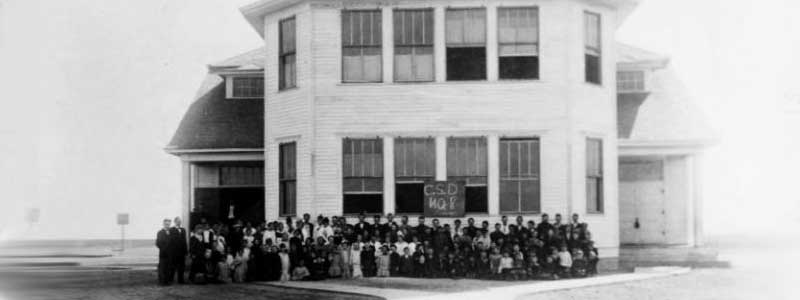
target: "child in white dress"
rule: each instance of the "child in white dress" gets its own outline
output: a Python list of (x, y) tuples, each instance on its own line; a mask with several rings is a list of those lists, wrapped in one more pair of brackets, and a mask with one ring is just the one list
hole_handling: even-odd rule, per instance
[(280, 281), (284, 282), (289, 280), (290, 278), (289, 272), (290, 264), (290, 260), (289, 255), (285, 246), (281, 245), (281, 249), (279, 255), (281, 263), (281, 272)]
[(352, 249), (350, 252), (350, 264), (352, 267), (352, 278), (357, 279), (363, 277), (361, 266), (361, 249), (358, 244), (354, 244)]

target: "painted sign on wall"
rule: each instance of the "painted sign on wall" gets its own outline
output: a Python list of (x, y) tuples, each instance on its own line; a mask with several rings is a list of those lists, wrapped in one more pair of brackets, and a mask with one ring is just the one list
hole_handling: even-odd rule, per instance
[(424, 187), (424, 215), (431, 217), (463, 217), (465, 214), (465, 183), (462, 181), (426, 181)]

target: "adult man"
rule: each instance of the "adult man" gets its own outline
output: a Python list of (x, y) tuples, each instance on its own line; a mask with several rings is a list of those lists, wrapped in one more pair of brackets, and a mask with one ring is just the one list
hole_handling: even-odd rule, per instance
[(510, 234), (509, 233), (509, 228), (508, 219), (506, 215), (503, 215), (501, 218), (501, 232), (506, 235)]
[(362, 237), (366, 240), (371, 233), (372, 232), (372, 228), (370, 224), (365, 221), (365, 217), (364, 213), (361, 213), (358, 217), (359, 222), (355, 225), (354, 231), (356, 235), (362, 235)]
[(467, 233), (471, 238), (475, 238), (478, 234), (478, 228), (476, 228), (474, 222), (475, 222), (474, 218), (470, 217), (467, 221), (467, 225), (466, 230), (467, 228)]
[(541, 221), (539, 224), (536, 229), (538, 234), (539, 234), (539, 239), (544, 239), (544, 238), (549, 230), (553, 229), (553, 225), (549, 223), (549, 217), (546, 213), (541, 215)]
[(585, 239), (585, 224), (580, 222), (579, 220), (579, 216), (577, 213), (573, 213), (571, 219), (570, 223), (567, 225), (570, 232), (578, 232), (581, 239)]
[(158, 275), (158, 281), (159, 285), (168, 285), (171, 283), (172, 275), (170, 261), (170, 256), (174, 243), (171, 237), (171, 230), (170, 228), (171, 222), (168, 218), (163, 220), (163, 227), (157, 232), (156, 245), (159, 250)]
[(174, 225), (171, 229), (170, 235), (173, 243), (172, 252), (170, 256), (170, 261), (172, 266), (172, 270), (177, 274), (177, 281), (180, 285), (184, 283), (185, 262), (188, 251), (187, 242), (187, 232), (182, 226), (182, 220), (178, 217), (174, 217)]
[(426, 229), (428, 228), (425, 224), (425, 217), (423, 216), (419, 216), (418, 219), (418, 224), (414, 229), (414, 235), (421, 241), (427, 240), (429, 238), (426, 234)]

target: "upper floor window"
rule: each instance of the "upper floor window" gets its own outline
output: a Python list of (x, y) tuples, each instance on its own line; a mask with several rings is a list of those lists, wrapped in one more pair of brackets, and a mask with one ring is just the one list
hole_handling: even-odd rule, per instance
[(395, 10), (393, 14), (394, 32), (394, 80), (398, 82), (413, 82), (434, 81), (434, 57), (433, 51), (434, 38), (434, 30), (433, 9), (417, 9), (415, 10)]
[(229, 90), (227, 94), (229, 98), (264, 98), (264, 81), (263, 77), (231, 77), (228, 87)]
[(617, 74), (617, 86), (618, 92), (641, 92), (645, 91), (645, 78), (644, 71), (619, 71)]
[(599, 14), (588, 12), (584, 12), (584, 33), (585, 55), (585, 78), (586, 82), (598, 84), (602, 84), (601, 51), (601, 17)]
[(342, 11), (342, 51), (343, 55), (342, 70), (343, 82), (378, 82), (382, 81), (382, 16), (380, 10), (353, 10), (353, 11)]
[(446, 12), (446, 48), (447, 80), (482, 80), (486, 79), (486, 10), (482, 8), (460, 9), (448, 9)]
[(534, 7), (518, 7), (514, 8), (498, 8), (498, 32), (499, 74), (499, 79), (538, 79), (539, 75), (538, 41), (539, 41), (538, 26), (538, 9)]
[(291, 17), (280, 21), (279, 26), (279, 90), (281, 90), (296, 87), (296, 33), (295, 17)]

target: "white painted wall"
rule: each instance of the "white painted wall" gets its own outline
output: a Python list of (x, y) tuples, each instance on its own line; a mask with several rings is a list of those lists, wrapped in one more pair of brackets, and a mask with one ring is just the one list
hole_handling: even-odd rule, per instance
[[(265, 108), (266, 208), (268, 218), (278, 218), (277, 151), (279, 142), (298, 141), (298, 213), (325, 214), (340, 214), (342, 210), (341, 163), (341, 138), (348, 137), (434, 136), (441, 139), (450, 136), (488, 136), (490, 146), (502, 137), (537, 136), (541, 142), (541, 203), (543, 212), (568, 214), (574, 212), (581, 214), (589, 222), (598, 246), (610, 249), (603, 254), (615, 255), (618, 243), (616, 155), (615, 57), (613, 45), (614, 12), (606, 7), (593, 7), (581, 1), (464, 1), (380, 1), (391, 7), (434, 7), (438, 18), (443, 17), (445, 6), (487, 6), (491, 9), (498, 6), (538, 5), (540, 13), (540, 80), (496, 81), (496, 58), (487, 58), (490, 81), (444, 82), (443, 22), (437, 18), (435, 32), (436, 82), (413, 84), (391, 83), (391, 65), (384, 64), (384, 83), (341, 84), (340, 1), (295, 6), (265, 16), (266, 70), (278, 70), (277, 40), (278, 20), (296, 14), (298, 33), (298, 89), (277, 92), (277, 71), (267, 71), (265, 78), (266, 92)], [(585, 216), (585, 160), (584, 141), (587, 136), (604, 138), (605, 213)], [(583, 77), (583, 10), (590, 10), (603, 14), (603, 85), (586, 84)], [(490, 151), (490, 215), (480, 215), (480, 219), (497, 220), (497, 187), (496, 152)], [(378, 7), (374, 1), (348, 2), (347, 7)], [(496, 44), (487, 44), (487, 54), (496, 53)], [(496, 32), (496, 24), (489, 22), (488, 32)], [(391, 55), (390, 44), (385, 44), (384, 55)], [(384, 31), (384, 41), (390, 41), (391, 31)], [(390, 62), (392, 57), (384, 57), (384, 62)]]

